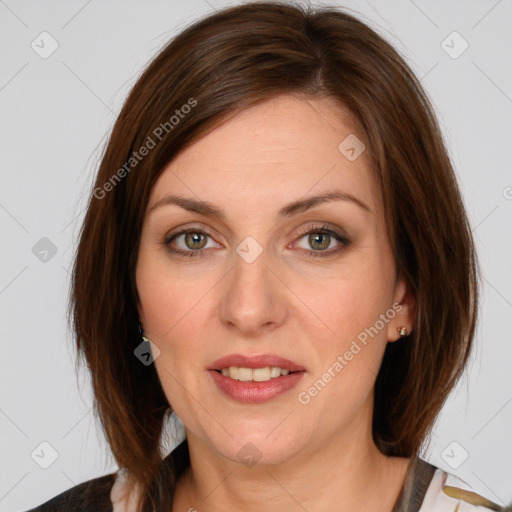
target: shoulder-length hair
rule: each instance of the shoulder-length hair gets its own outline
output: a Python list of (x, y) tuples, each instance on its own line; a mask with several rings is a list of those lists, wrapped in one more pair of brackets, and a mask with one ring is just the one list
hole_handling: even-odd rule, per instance
[(172, 410), (161, 387), (154, 365), (143, 365), (133, 352), (140, 343), (135, 272), (142, 225), (150, 191), (161, 172), (179, 152), (243, 109), (282, 94), (295, 94), (305, 98), (333, 98), (348, 109), (360, 127), (371, 167), (382, 194), (387, 232), (394, 252), (397, 273), (408, 281), (416, 300), (413, 332), (396, 343), (389, 343), (375, 385), (373, 438), (383, 454), (408, 457), (417, 455), (447, 397), (462, 374), (472, 347), (477, 315), (478, 265), (470, 227), (453, 169), (431, 103), (415, 75), (395, 49), (366, 24), (340, 8), (301, 6), (275, 2), (255, 2), (224, 9), (197, 21), (173, 38), (145, 68), (126, 100), (105, 147), (80, 234), (73, 270), (69, 313), (79, 356), (84, 357), (92, 378), (95, 408), (115, 460), (141, 486), (143, 511), (170, 509), (175, 482), (190, 462), (186, 442), (163, 462), (161, 439), (165, 422)]

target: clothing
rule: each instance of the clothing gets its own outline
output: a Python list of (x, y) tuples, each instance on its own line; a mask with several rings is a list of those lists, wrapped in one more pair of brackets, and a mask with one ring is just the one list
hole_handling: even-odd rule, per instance
[[(512, 511), (512, 508), (503, 508), (475, 493), (461, 480), (457, 477), (444, 471), (417, 457), (412, 460), (403, 485), (392, 512), (459, 512)], [(26, 512), (135, 512), (133, 507), (135, 492), (130, 492), (125, 483), (125, 473), (122, 469), (116, 472), (84, 482), (62, 493), (41, 505)], [(172, 457), (174, 450), (166, 458)]]
[(111, 490), (115, 483), (116, 479), (116, 473), (112, 473), (107, 475), (89, 480), (73, 487), (67, 490), (39, 506), (26, 512), (113, 512), (113, 507), (110, 495)]

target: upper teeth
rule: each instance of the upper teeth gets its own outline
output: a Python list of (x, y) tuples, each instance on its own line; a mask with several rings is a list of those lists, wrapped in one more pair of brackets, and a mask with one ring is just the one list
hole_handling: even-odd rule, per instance
[(267, 381), (273, 378), (279, 377), (282, 375), (288, 375), (289, 370), (276, 367), (266, 367), (253, 369), (240, 367), (221, 368), (222, 375), (236, 380), (245, 381)]

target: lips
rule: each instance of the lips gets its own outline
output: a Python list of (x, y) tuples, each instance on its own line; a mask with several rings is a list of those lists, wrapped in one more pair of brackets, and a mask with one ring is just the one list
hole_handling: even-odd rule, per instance
[(245, 382), (229, 378), (214, 370), (209, 370), (208, 373), (219, 391), (226, 397), (239, 403), (252, 404), (261, 404), (267, 402), (287, 393), (297, 386), (306, 373), (305, 371), (299, 371), (291, 372), (285, 375), (262, 382), (246, 381)]
[(290, 360), (271, 354), (266, 354), (255, 356), (247, 356), (240, 354), (233, 354), (219, 358), (213, 362), (207, 370), (215, 370), (219, 371), (223, 368), (232, 367), (250, 368), (251, 369), (267, 367), (278, 367), (282, 369), (286, 369), (292, 372), (305, 371), (304, 367)]

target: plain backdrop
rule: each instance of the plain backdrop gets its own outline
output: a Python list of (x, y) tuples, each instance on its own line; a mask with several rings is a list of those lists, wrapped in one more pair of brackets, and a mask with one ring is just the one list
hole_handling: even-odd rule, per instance
[[(71, 338), (65, 321), (70, 267), (80, 225), (102, 144), (140, 70), (171, 37), (201, 15), (235, 3), (221, 0), (126, 1), (28, 1), (0, 0), (0, 174), (0, 222), (1, 230), (0, 301), (1, 363), (0, 382), (0, 511), (11, 512), (29, 509), (80, 482), (118, 469), (107, 456), (109, 450), (91, 412), (92, 398), (86, 373), (75, 375)], [(501, 504), (512, 501), (512, 356), (511, 329), (512, 307), (512, 150), (510, 121), (512, 117), (512, 4), (511, 0), (447, 1), (404, 0), (388, 1), (331, 1), (349, 8), (384, 36), (400, 51), (422, 82), (435, 106), (466, 202), (478, 248), (483, 274), (481, 316), (476, 338), (477, 348), (467, 373), (445, 405), (424, 458), (465, 480), (474, 490)]]

